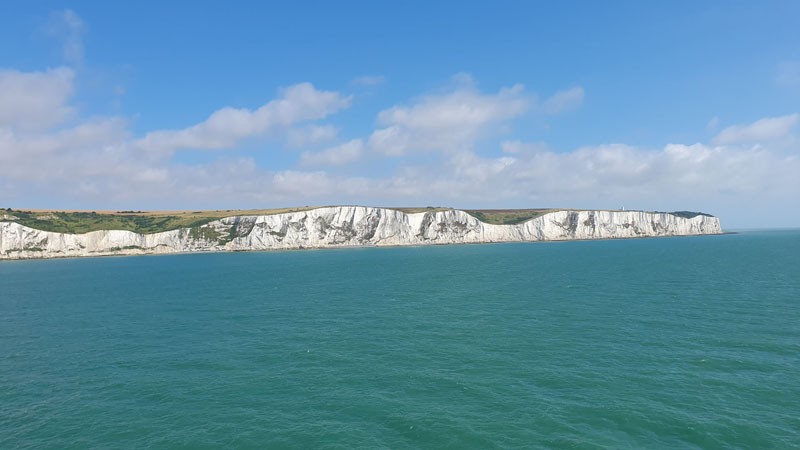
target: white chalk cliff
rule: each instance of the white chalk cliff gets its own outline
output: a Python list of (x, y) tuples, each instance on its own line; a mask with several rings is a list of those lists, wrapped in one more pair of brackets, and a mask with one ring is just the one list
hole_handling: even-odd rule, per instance
[(702, 214), (693, 215), (634, 211), (578, 211), (570, 210), (551, 212), (517, 225), (496, 225), (484, 223), (464, 211), (452, 210), (407, 214), (397, 210), (371, 207), (340, 206), (319, 208), (306, 211), (272, 215), (227, 217), (193, 229), (186, 228), (150, 234), (143, 234), (119, 230), (105, 230), (79, 234), (66, 234), (37, 230), (9, 221), (0, 221), (0, 259), (16, 259), (144, 254), (313, 248), (356, 246), (381, 246), (598, 239), (717, 234), (722, 232), (718, 218)]

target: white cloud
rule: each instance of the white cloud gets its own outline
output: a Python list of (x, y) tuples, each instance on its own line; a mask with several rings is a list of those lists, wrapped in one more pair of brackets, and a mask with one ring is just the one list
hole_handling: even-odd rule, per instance
[(410, 142), (412, 138), (409, 133), (396, 126), (380, 129), (373, 132), (368, 141), (371, 148), (387, 156), (402, 156), (410, 146)]
[(271, 176), (269, 181), (269, 185), (272, 195), (288, 199), (293, 199), (299, 197), (310, 199), (324, 198), (334, 191), (342, 192), (337, 186), (337, 182), (329, 176), (324, 171), (315, 171), (311, 172), (303, 171), (286, 170), (275, 173)]
[(517, 162), (516, 158), (506, 156), (497, 158), (483, 158), (471, 152), (467, 152), (454, 155), (446, 162), (452, 170), (454, 177), (468, 180), (473, 183), (478, 184), (483, 184), (494, 177), (513, 166)]
[(99, 145), (123, 142), (128, 135), (127, 130), (127, 121), (120, 118), (109, 117), (86, 121), (76, 126), (51, 133), (29, 134), (18, 134), (11, 130), (0, 130), (0, 157), (15, 157), (22, 158), (33, 157), (56, 156), (62, 152), (78, 149), (84, 149)]
[(795, 126), (800, 118), (800, 114), (794, 114), (777, 117), (764, 118), (750, 124), (744, 125), (735, 125), (724, 129), (714, 138), (714, 142), (718, 144), (732, 144), (754, 142), (761, 142), (770, 141), (787, 137)]
[(725, 226), (768, 224), (798, 224), (800, 216), (794, 212), (776, 218), (774, 211), (785, 211), (785, 205), (800, 196), (800, 158), (764, 148), (714, 147), (702, 144), (687, 145), (671, 144), (659, 150), (643, 149), (619, 144), (583, 148), (569, 152), (540, 151), (493, 158), (480, 157), (474, 154), (460, 154), (448, 159), (440, 166), (417, 167), (400, 170), (391, 180), (377, 180), (369, 192), (379, 199), (397, 199), (405, 204), (441, 204), (468, 207), (547, 207), (614, 208), (622, 206), (652, 210), (699, 210), (720, 215)]
[[(250, 207), (254, 204), (303, 205), (349, 203), (381, 205), (392, 204), (437, 204), (461, 207), (514, 207), (637, 208), (663, 210), (700, 210), (720, 215), (724, 226), (797, 224), (800, 217), (791, 213), (774, 216), (774, 211), (782, 211), (800, 195), (800, 157), (764, 147), (749, 147), (670, 144), (654, 151), (621, 144), (586, 147), (568, 152), (555, 152), (538, 143), (508, 141), (501, 146), (519, 150), (511, 156), (487, 157), (471, 152), (457, 152), (421, 166), (400, 162), (394, 171), (384, 175), (340, 176), (321, 170), (266, 170), (250, 158), (222, 158), (208, 164), (179, 165), (165, 160), (140, 160), (128, 146), (124, 122), (111, 120), (60, 132), (48, 138), (35, 141), (20, 139), (9, 144), (8, 133), (0, 135), (0, 148), (23, 148), (30, 154), (24, 157), (16, 152), (0, 152), (0, 165), (6, 168), (0, 177), (0, 183), (8, 193), (15, 187), (38, 187), (58, 198), (76, 198), (83, 202), (110, 202), (110, 208), (176, 208), (225, 208)], [(309, 165), (337, 164), (362, 155), (364, 142), (355, 140), (316, 154), (300, 156)]]
[(320, 119), (350, 106), (351, 97), (332, 91), (320, 91), (309, 83), (301, 83), (282, 90), (280, 98), (269, 102), (256, 110), (240, 109), (228, 107), (215, 111), (207, 120), (193, 126), (178, 130), (162, 130), (149, 133), (137, 143), (140, 148), (150, 152), (167, 153), (180, 149), (223, 149), (232, 147), (242, 140), (263, 135), (276, 128), (286, 129), (300, 122)]
[[(622, 144), (592, 146), (564, 152), (554, 151), (546, 143), (497, 138), (510, 122), (532, 107), (533, 99), (518, 86), (483, 94), (464, 76), (452, 89), (383, 110), (378, 116), (379, 128), (370, 135), (319, 151), (299, 153), (297, 163), (306, 170), (287, 170), (294, 162), (279, 167), (233, 152), (207, 163), (181, 163), (170, 157), (177, 148), (201, 149), (234, 147), (242, 140), (272, 133), (301, 146), (317, 145), (337, 137), (335, 127), (313, 123), (350, 105), (350, 97), (301, 84), (283, 90), (278, 98), (255, 110), (223, 108), (201, 123), (182, 130), (152, 132), (139, 139), (133, 136), (127, 118), (101, 117), (65, 122), (78, 114), (68, 105), (73, 92), (73, 72), (64, 68), (41, 72), (0, 71), (0, 98), (0, 193), (6, 206), (49, 207), (69, 201), (80, 207), (123, 209), (182, 208), (242, 208), (256, 205), (363, 204), (451, 205), (457, 207), (542, 207), (676, 209), (702, 210), (720, 215), (724, 226), (799, 225), (800, 213), (786, 207), (800, 198), (800, 156), (791, 136), (800, 114), (769, 118), (724, 129), (711, 144), (671, 144), (659, 149), (645, 149)], [(351, 177), (328, 168), (361, 160), (369, 149), (396, 155), (427, 152), (389, 160), (371, 158), (364, 162), (365, 171)], [(31, 204), (31, 192), (44, 193), (40, 204)], [(353, 173), (361, 164), (340, 172)]]
[(80, 64), (83, 60), (84, 54), (83, 37), (86, 27), (84, 21), (73, 11), (69, 9), (51, 13), (48, 23), (44, 26), (44, 31), (48, 34), (60, 40), (62, 44), (62, 50), (64, 59), (69, 63), (74, 64)]
[(0, 70), (0, 127), (9, 127), (25, 131), (38, 131), (51, 128), (61, 124), (72, 116), (75, 110), (66, 104), (74, 92), (73, 84), (74, 72), (65, 66), (41, 72), (22, 72), (15, 70)]
[(141, 160), (137, 162), (127, 148), (129, 136), (126, 119), (109, 117), (88, 121), (73, 127), (50, 133), (43, 133), (35, 135), (14, 133), (10, 130), (0, 131), (0, 164), (3, 168), (2, 176), (21, 182), (74, 183), (90, 177), (112, 177), (129, 172), (134, 173), (146, 163)]
[(581, 86), (558, 92), (545, 101), (542, 106), (546, 114), (557, 114), (577, 109), (582, 103), (584, 99), (584, 90)]
[(355, 139), (343, 144), (317, 152), (302, 152), (300, 160), (300, 164), (306, 166), (326, 166), (341, 165), (352, 162), (360, 158), (363, 152), (363, 141), (360, 139)]
[(310, 125), (299, 128), (292, 128), (287, 131), (287, 139), (288, 143), (291, 147), (300, 148), (331, 141), (337, 137), (338, 129), (331, 125)]
[(500, 143), (501, 150), (505, 153), (510, 154), (528, 154), (546, 151), (550, 151), (549, 146), (543, 142), (523, 142), (519, 140), (514, 140), (512, 141), (504, 141)]
[(378, 122), (383, 128), (374, 131), (369, 140), (369, 147), (380, 153), (397, 156), (413, 151), (457, 152), (471, 149), (476, 139), (490, 133), (494, 127), (520, 115), (530, 107), (531, 100), (524, 95), (522, 84), (502, 89), (497, 94), (483, 94), (470, 84), (463, 83), (457, 89), (447, 93), (424, 96), (409, 106), (395, 106), (380, 112), (378, 116)]

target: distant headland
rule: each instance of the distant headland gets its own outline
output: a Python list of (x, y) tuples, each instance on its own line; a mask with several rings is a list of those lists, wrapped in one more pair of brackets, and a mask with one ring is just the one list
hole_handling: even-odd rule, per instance
[(0, 259), (22, 259), (147, 254), (369, 246), (383, 246), (602, 239), (718, 234), (722, 232), (719, 219), (709, 214), (685, 211), (671, 212), (655, 212), (620, 210), (516, 209), (462, 210), (440, 207), (392, 208), (353, 206), (305, 207), (255, 210), (174, 211), (68, 211), (0, 209)]

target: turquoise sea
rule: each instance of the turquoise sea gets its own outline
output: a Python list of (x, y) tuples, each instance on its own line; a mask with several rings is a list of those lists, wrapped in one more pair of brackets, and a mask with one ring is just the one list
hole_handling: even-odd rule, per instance
[(0, 262), (0, 449), (394, 448), (717, 449), (787, 449), (800, 447), (800, 231), (768, 231), (717, 236), (603, 241), (326, 250)]

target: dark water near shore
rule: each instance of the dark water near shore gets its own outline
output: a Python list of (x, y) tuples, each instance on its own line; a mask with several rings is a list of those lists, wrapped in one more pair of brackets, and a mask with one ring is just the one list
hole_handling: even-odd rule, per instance
[(706, 237), (548, 243), (190, 255), (11, 262), (0, 263), (0, 448), (189, 448), (609, 448), (796, 449), (800, 438), (800, 231), (770, 231)]

